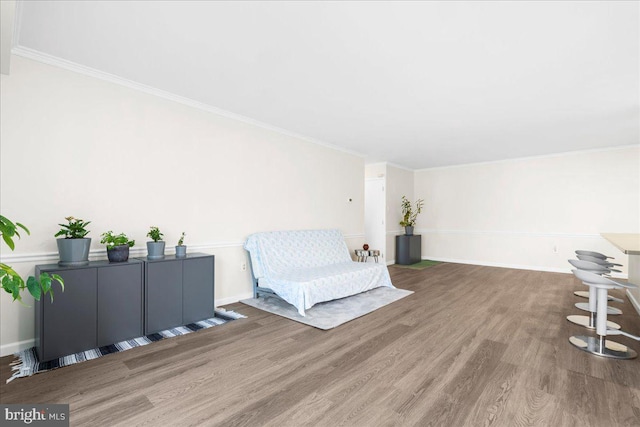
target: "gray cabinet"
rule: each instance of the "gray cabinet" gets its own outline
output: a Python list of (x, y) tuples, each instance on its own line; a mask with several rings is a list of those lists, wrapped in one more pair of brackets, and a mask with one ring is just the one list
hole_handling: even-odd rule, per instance
[(177, 258), (173, 255), (157, 260), (141, 259), (145, 264), (145, 335), (212, 317), (214, 313), (214, 256), (200, 253), (192, 253), (183, 258)]
[(400, 235), (396, 237), (396, 264), (405, 265), (415, 264), (421, 261), (421, 235), (413, 235), (409, 236), (405, 235)]
[(99, 347), (142, 336), (143, 332), (143, 278), (142, 263), (122, 265), (117, 268), (98, 268), (98, 296), (97, 343)]
[(36, 315), (35, 333), (37, 354), (41, 361), (47, 361), (63, 356), (132, 338), (142, 335), (143, 264), (139, 261), (131, 260), (124, 263), (110, 263), (106, 261), (90, 262), (87, 266), (77, 267), (60, 267), (56, 264), (36, 266), (36, 276), (44, 272), (59, 274), (65, 280), (65, 290), (54, 287), (54, 299), (53, 304), (48, 296), (35, 303)]

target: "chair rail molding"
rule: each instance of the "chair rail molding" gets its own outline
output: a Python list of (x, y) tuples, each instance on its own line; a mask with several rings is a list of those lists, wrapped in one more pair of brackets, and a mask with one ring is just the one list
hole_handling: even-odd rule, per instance
[[(56, 261), (60, 258), (57, 251), (49, 252), (25, 253), (16, 253), (2, 254), (0, 260), (4, 263), (39, 263), (49, 261)], [(217, 241), (193, 245), (188, 245), (189, 251), (204, 251), (222, 248), (242, 247), (244, 244), (244, 240), (239, 241)], [(103, 259), (107, 257), (106, 249), (92, 249), (88, 255), (91, 260)], [(132, 257), (145, 255), (148, 252), (146, 246), (135, 246), (130, 249), (130, 255)], [(365, 238), (364, 233), (356, 233), (354, 234), (344, 234), (343, 237), (348, 240)], [(167, 246), (166, 253), (170, 254), (174, 253), (173, 247)]]

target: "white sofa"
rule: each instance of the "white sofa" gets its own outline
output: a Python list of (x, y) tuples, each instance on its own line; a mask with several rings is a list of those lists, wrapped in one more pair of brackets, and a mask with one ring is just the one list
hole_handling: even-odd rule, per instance
[(264, 232), (250, 235), (245, 243), (244, 248), (249, 252), (254, 283), (254, 297), (258, 298), (262, 294), (277, 296), (295, 306), (303, 317), (306, 310), (318, 303), (346, 297), (382, 286), (393, 287), (386, 265), (375, 263), (362, 263), (353, 261), (340, 230), (305, 230), (303, 231), (286, 231)]

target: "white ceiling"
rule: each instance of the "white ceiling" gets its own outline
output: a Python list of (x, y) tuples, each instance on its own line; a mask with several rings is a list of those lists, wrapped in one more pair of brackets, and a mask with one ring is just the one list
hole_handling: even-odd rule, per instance
[(639, 3), (635, 1), (481, 2), (293, 2), (19, 1), (16, 47), (31, 49), (159, 89), (316, 140), (365, 155), (367, 162), (385, 161), (414, 169), (636, 144), (640, 143)]

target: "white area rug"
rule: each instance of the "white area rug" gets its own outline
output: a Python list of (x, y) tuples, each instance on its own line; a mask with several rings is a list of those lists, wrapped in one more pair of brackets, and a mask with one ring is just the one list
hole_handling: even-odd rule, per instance
[(240, 301), (245, 304), (292, 320), (325, 330), (331, 329), (381, 308), (414, 293), (411, 291), (386, 287), (381, 287), (349, 297), (317, 304), (310, 309), (306, 310), (306, 316), (300, 316), (295, 307), (280, 299), (272, 297), (253, 298)]

